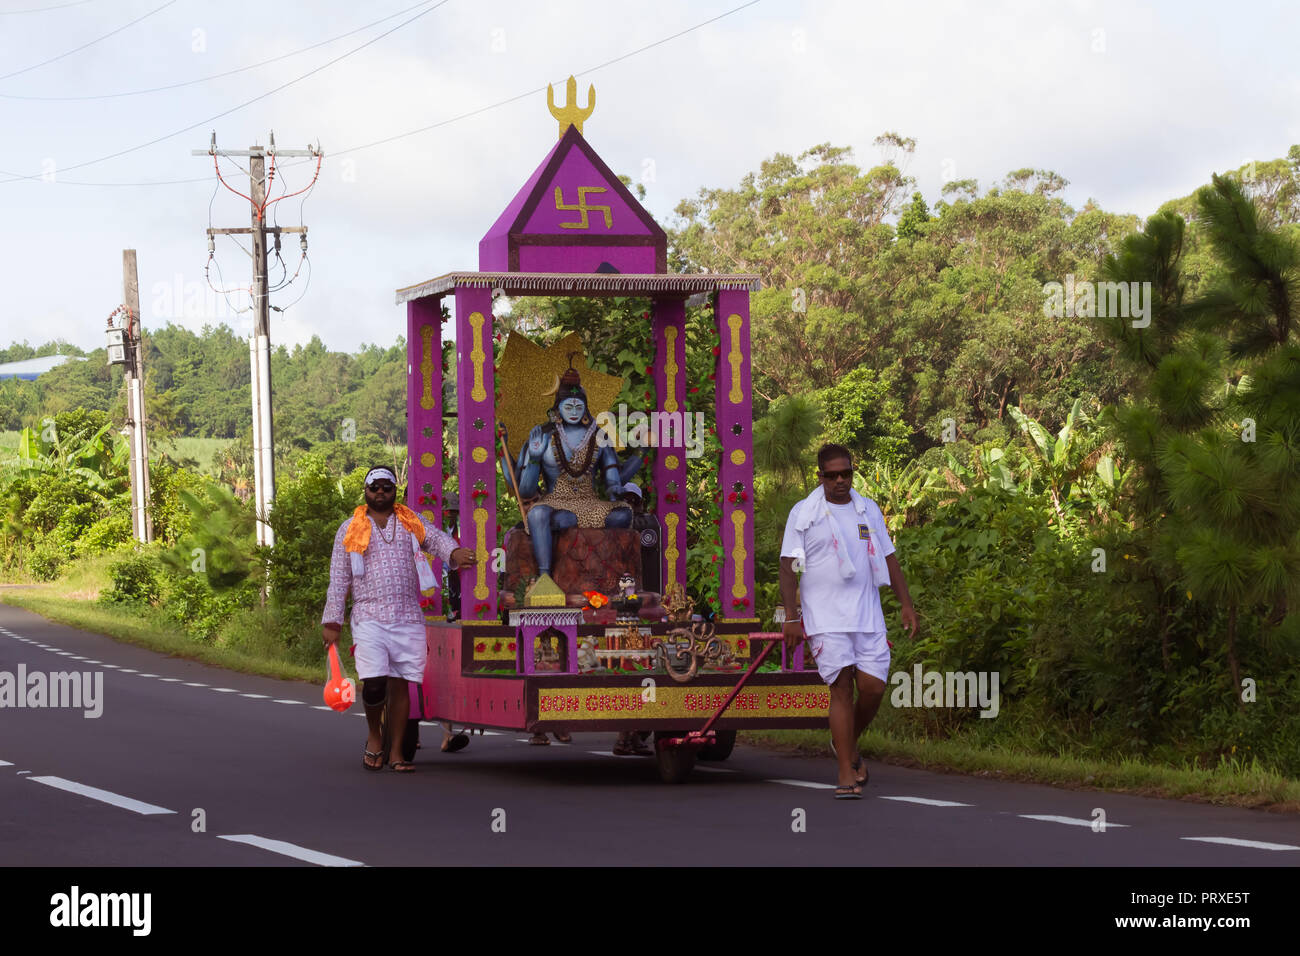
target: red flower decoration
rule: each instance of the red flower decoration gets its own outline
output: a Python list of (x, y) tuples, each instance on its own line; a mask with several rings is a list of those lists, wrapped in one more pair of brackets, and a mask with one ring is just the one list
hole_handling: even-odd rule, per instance
[(499, 640), (494, 643), (493, 648), (493, 652), (500, 652), (502, 645)]
[(647, 365), (645, 369), (645, 374), (650, 375), (654, 374), (654, 369), (653, 365)]
[(486, 642), (479, 642), (475, 647), (476, 652), (483, 653), (486, 649)]
[(745, 650), (747, 647), (747, 641), (742, 638), (738, 640), (736, 645), (738, 650)]
[(698, 387), (691, 387), (689, 390), (690, 393), (696, 393), (700, 390), (699, 389)]
[(512, 641), (507, 644), (508, 650), (512, 652), (516, 651), (516, 643)]
[(420, 495), (418, 499), (418, 503), (422, 505), (426, 503), (426, 495)]
[(712, 349), (712, 354), (715, 356), (720, 356), (720, 347), (715, 345)]
[(734, 503), (738, 500), (737, 492), (731, 492), (728, 497), (728, 501)]
[(645, 399), (647, 400), (651, 399), (652, 396), (650, 391), (646, 391), (644, 394)]
[(708, 379), (712, 381), (717, 379), (715, 373), (711, 373), (708, 375)]

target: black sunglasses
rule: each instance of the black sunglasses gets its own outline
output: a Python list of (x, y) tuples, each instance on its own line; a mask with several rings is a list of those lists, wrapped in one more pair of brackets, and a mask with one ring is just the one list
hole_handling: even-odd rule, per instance
[(371, 491), (380, 492), (395, 492), (395, 485), (388, 482), (381, 482), (379, 483), (373, 483), (367, 486)]
[(851, 480), (853, 473), (852, 468), (838, 471), (822, 471), (820, 475), (824, 478), (834, 480), (838, 479)]

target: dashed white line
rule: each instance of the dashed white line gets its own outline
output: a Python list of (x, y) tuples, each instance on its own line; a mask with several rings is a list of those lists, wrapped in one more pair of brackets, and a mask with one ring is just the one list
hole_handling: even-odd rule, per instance
[[(1022, 818), (1070, 825), (1092, 827), (1097, 824), (1099, 820), (1067, 817), (1056, 815), (1017, 814)], [(1103, 824), (1105, 829), (1126, 827), (1131, 826), (1107, 821)]]
[(121, 668), (121, 673), (138, 673), (136, 670), (132, 669)]
[(199, 687), (207, 687), (208, 685), (198, 682), (186, 682), (184, 686)]
[(14, 766), (11, 762), (0, 760), (0, 766)]
[(259, 699), (268, 699), (268, 695), (264, 695), (247, 693), (241, 693), (241, 696), (248, 698)]
[(284, 841), (270, 839), (251, 834), (240, 835), (219, 835), (219, 839), (245, 844), (318, 865), (325, 866), (345, 867), (364, 866), (362, 862), (319, 852)]
[(789, 779), (769, 779), (764, 782), (775, 783), (811, 789), (836, 789), (836, 785)]
[(334, 708), (322, 705), (317, 705), (311, 709), (330, 711)]
[(96, 664), (102, 664), (103, 662), (93, 659), (89, 659), (85, 659), (87, 663)]
[(706, 766), (697, 764), (695, 768), (696, 771), (714, 773), (736, 773), (736, 770), (729, 768), (710, 766)]
[(101, 663), (103, 667), (115, 669), (120, 669), (118, 665), (106, 663)]
[(139, 676), (146, 678), (155, 678), (159, 676), (151, 673), (138, 673), (138, 677)]
[(140, 801), (98, 788), (92, 787), (56, 776), (32, 776), (29, 780), (132, 811), (142, 815), (173, 814), (175, 811)]
[(302, 704), (303, 702), (297, 700), (283, 699), (277, 699), (272, 702), (283, 704)]
[(181, 682), (181, 679), (175, 678), (165, 677), (159, 679), (163, 682)]
[(1182, 840), (1202, 842), (1278, 851), (1295, 850), (1300, 850), (1300, 846), (1224, 837), (1181, 837)]
[(215, 692), (226, 693), (238, 693), (238, 691), (234, 689), (228, 688), (212, 688)]
[(922, 805), (942, 807), (968, 807), (974, 805), (966, 803), (928, 798), (905, 796), (881, 796), (880, 799), (914, 803)]

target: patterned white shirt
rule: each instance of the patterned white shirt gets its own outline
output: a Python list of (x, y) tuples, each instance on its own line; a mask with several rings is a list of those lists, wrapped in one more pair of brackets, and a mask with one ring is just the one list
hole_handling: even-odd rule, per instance
[[(419, 602), (422, 597), (412, 551), (411, 534), (392, 513), (386, 528), (381, 531), (371, 515), (366, 515), (372, 526), (369, 543), (364, 556), (364, 576), (353, 578), (350, 556), (344, 546), (344, 539), (351, 517), (344, 521), (337, 531), (331, 558), (330, 583), (321, 624), (343, 624), (346, 596), (350, 590), (353, 596), (352, 623), (371, 621), (383, 623), (419, 623), (425, 620)], [(460, 546), (452, 536), (434, 526), (421, 516), (426, 535), (421, 549), (448, 564), (452, 550)], [(391, 542), (385, 540), (385, 535), (394, 537)]]

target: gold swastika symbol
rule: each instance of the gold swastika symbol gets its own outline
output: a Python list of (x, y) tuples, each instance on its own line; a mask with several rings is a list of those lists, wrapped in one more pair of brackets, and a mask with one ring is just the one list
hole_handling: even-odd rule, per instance
[(589, 229), (588, 212), (599, 211), (603, 213), (606, 229), (612, 228), (612, 216), (610, 207), (606, 205), (588, 205), (586, 199), (588, 193), (601, 193), (606, 192), (606, 187), (578, 187), (578, 202), (574, 204), (564, 204), (562, 189), (558, 185), (555, 189), (555, 207), (557, 211), (580, 211), (581, 219), (577, 222), (560, 223), (560, 228), (581, 229)]

